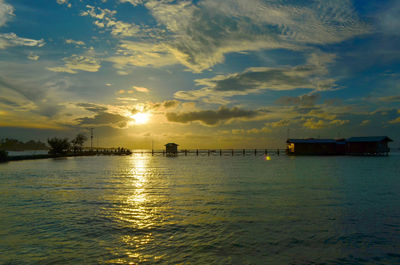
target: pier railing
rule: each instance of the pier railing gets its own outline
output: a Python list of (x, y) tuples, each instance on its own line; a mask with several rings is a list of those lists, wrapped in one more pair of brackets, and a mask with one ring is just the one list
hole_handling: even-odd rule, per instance
[(176, 152), (170, 152), (168, 153), (164, 150), (131, 150), (132, 154), (149, 154), (153, 156), (161, 156), (159, 155), (166, 156), (256, 156), (273, 155), (277, 155), (277, 156), (286, 154), (286, 149), (182, 149)]

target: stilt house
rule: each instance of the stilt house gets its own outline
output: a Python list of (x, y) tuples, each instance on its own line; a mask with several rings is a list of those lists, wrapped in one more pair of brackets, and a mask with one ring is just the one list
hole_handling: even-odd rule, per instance
[(177, 154), (178, 152), (178, 144), (172, 143), (168, 143), (165, 145), (166, 149), (166, 153), (169, 154)]
[(390, 150), (388, 146), (388, 142), (392, 142), (393, 140), (386, 136), (377, 136), (373, 137), (352, 137), (346, 140), (346, 154), (353, 155), (387, 155)]

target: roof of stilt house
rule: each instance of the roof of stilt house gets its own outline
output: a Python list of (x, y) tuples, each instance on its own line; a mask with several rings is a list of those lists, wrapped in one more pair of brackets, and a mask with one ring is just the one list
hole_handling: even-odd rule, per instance
[(174, 143), (169, 143), (165, 144), (165, 146), (180, 146), (178, 144)]
[(385, 141), (392, 142), (393, 140), (386, 136), (375, 136), (371, 137), (352, 137), (347, 139), (346, 141), (349, 142), (378, 142)]

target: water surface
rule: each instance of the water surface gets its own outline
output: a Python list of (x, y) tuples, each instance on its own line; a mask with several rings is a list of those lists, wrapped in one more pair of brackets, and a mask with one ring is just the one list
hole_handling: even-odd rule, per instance
[(82, 157), (12, 162), (0, 165), (0, 263), (21, 264), (94, 264), (98, 263), (129, 264), (400, 264), (400, 156), (395, 154), (388, 157), (303, 157), (272, 156), (270, 161), (260, 156), (192, 156), (166, 157), (149, 155)]

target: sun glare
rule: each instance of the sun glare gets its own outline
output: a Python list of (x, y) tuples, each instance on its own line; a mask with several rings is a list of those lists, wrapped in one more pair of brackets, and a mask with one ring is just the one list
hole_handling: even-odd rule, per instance
[(131, 118), (133, 118), (135, 122), (135, 124), (145, 124), (149, 121), (150, 115), (149, 113), (144, 113), (138, 112), (140, 113), (137, 113), (131, 116)]

